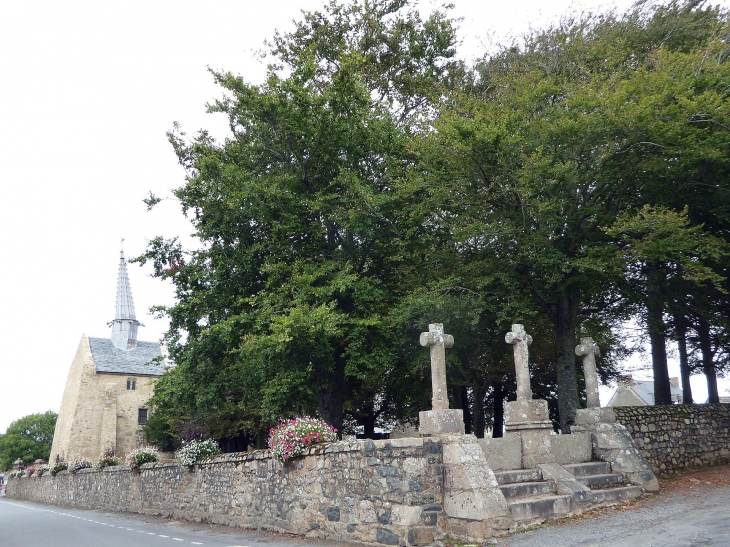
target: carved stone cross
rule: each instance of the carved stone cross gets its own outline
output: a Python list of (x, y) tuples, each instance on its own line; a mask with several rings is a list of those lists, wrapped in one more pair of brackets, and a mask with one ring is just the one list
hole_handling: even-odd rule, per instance
[(430, 347), (431, 364), (432, 384), (433, 395), (432, 400), (432, 408), (435, 410), (445, 410), (449, 408), (448, 398), (446, 384), (445, 355), (445, 348), (449, 348), (453, 347), (454, 339), (452, 335), (444, 334), (443, 324), (438, 323), (434, 324), (429, 324), (429, 332), (423, 332), (420, 336), (420, 345)]
[(591, 337), (586, 337), (580, 339), (580, 344), (576, 346), (575, 351), (576, 355), (583, 358), (583, 367), (586, 386), (587, 404), (587, 408), (599, 408), (600, 404), (595, 357), (600, 355), (600, 350)]
[(522, 324), (512, 324), (512, 331), (505, 334), (505, 341), (513, 346), (514, 357), (516, 373), (517, 393), (517, 400), (532, 400), (532, 394), (530, 384), (529, 361), (529, 352), (528, 347), (532, 342), (532, 337), (527, 334)]

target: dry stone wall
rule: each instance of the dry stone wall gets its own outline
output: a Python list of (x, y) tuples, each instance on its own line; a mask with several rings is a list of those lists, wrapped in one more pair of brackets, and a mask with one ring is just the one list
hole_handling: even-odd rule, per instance
[(730, 462), (730, 404), (704, 404), (702, 405), (669, 405), (653, 406), (613, 407), (617, 421), (625, 426), (630, 433), (644, 458), (652, 467), (655, 474), (663, 474), (675, 472), (685, 468)]
[[(138, 475), (125, 468), (109, 468), (102, 471), (82, 470), (73, 475), (65, 472), (52, 476), (12, 478), (7, 491), (8, 497), (69, 507), (139, 513), (246, 528), (286, 532), (313, 537), (389, 545), (424, 545), (447, 535), (485, 539), (493, 534), (492, 525), (448, 516), (444, 510), (444, 464), (445, 446), (440, 438), (406, 438), (390, 440), (342, 442), (312, 449), (309, 456), (293, 460), (282, 466), (263, 451), (223, 455), (189, 470), (170, 463), (146, 464)], [(502, 518), (501, 527), (506, 528), (510, 523)]]

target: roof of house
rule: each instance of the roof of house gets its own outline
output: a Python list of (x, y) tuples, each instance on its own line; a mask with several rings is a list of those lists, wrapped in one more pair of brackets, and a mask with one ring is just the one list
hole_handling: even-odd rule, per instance
[[(625, 406), (626, 396), (629, 390), (647, 405), (655, 405), (654, 392), (654, 381), (633, 380), (633, 384), (629, 386), (625, 385), (619, 385), (606, 406)], [(683, 394), (682, 389), (670, 382), (670, 390), (672, 401), (681, 403)]]
[(153, 359), (161, 357), (160, 344), (152, 342), (137, 341), (136, 348), (131, 350), (122, 350), (115, 347), (110, 338), (94, 338), (88, 337), (89, 343), (97, 373), (109, 373), (154, 376), (161, 376), (166, 370), (164, 361), (160, 359), (152, 363)]

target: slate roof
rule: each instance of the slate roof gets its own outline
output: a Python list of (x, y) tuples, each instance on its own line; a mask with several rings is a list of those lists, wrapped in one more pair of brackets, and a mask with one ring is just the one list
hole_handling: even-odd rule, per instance
[(96, 338), (88, 337), (89, 343), (97, 373), (110, 373), (134, 375), (161, 376), (166, 370), (164, 362), (157, 362), (148, 365), (153, 358), (161, 356), (160, 344), (153, 342), (138, 341), (135, 350), (121, 350), (115, 347), (110, 338)]
[[(615, 406), (612, 404), (622, 390), (629, 390), (632, 392), (647, 405), (655, 405), (654, 392), (654, 381), (633, 380), (633, 385), (627, 386), (619, 386), (614, 392), (606, 406)], [(670, 391), (672, 402), (676, 402), (681, 403), (683, 394), (681, 389), (670, 382)]]

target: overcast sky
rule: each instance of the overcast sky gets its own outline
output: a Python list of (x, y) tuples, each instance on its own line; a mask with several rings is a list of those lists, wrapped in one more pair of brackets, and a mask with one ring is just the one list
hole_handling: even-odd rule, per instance
[[(249, 82), (260, 83), (266, 70), (255, 54), (276, 29), (289, 30), (302, 11), (320, 8), (323, 0), (267, 0), (149, 1), (5, 0), (0, 5), (0, 258), (0, 433), (14, 420), (31, 413), (59, 410), (66, 377), (82, 334), (104, 337), (111, 333), (106, 323), (114, 317), (118, 259), (122, 236), (127, 258), (142, 254), (148, 240), (157, 235), (187, 238), (192, 230), (173, 200), (164, 201), (148, 214), (142, 200), (149, 192), (165, 197), (185, 181), (165, 134), (177, 120), (189, 134), (203, 127), (220, 136), (226, 132), (224, 117), (205, 114), (205, 104), (221, 95), (206, 67), (239, 73)], [(566, 12), (628, 7), (632, 1), (510, 0), (455, 0), (455, 15), (461, 17), (462, 56), (473, 59), (498, 40), (553, 21)], [(149, 277), (150, 270), (130, 264), (129, 275), (138, 318), (146, 325), (139, 333), (140, 340), (159, 340), (167, 322), (153, 318), (146, 312), (151, 305), (172, 303), (171, 287)], [(424, 11), (441, 3), (424, 0), (419, 4)], [(698, 400), (702, 400), (702, 378), (698, 376)]]

